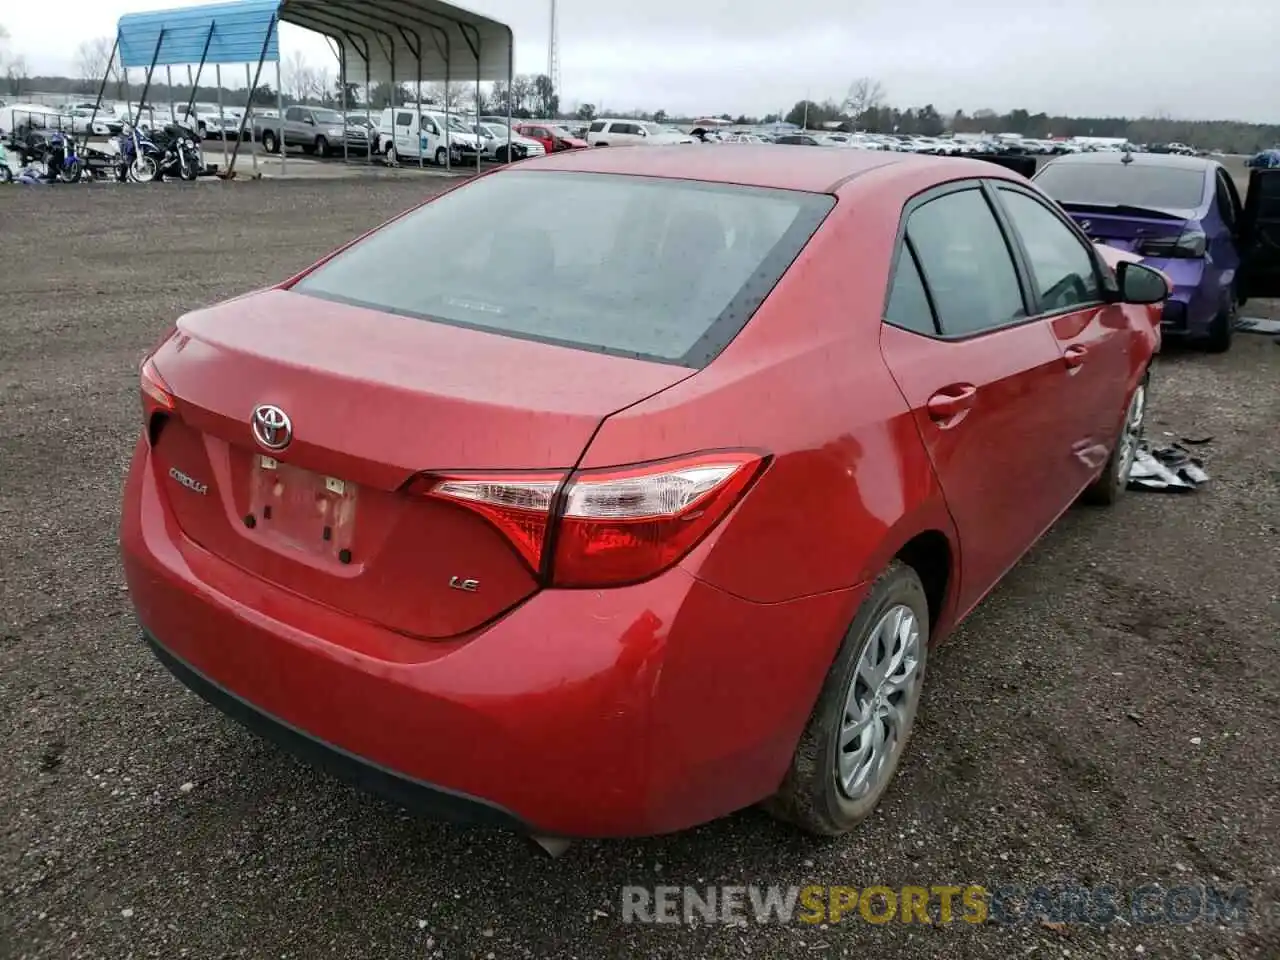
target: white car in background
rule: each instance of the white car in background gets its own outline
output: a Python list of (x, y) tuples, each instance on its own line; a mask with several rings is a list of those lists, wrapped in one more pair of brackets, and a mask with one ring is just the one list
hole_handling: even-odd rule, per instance
[(697, 142), (694, 137), (666, 129), (657, 123), (634, 120), (605, 118), (593, 121), (588, 129), (586, 139), (592, 147), (607, 146), (637, 145), (656, 146), (662, 145), (691, 144)]
[[(508, 140), (508, 132), (506, 126), (490, 123), (473, 123), (469, 124), (472, 131), (480, 137), (482, 156), (486, 159), (498, 161), (505, 160), (505, 153)], [(513, 159), (523, 159), (544, 156), (546, 151), (541, 142), (512, 131), (510, 137), (513, 150)]]
[(71, 112), (72, 129), (76, 135), (89, 135), (105, 137), (120, 133), (122, 127), (121, 122), (115, 117), (102, 110), (95, 111), (92, 107), (76, 107)]

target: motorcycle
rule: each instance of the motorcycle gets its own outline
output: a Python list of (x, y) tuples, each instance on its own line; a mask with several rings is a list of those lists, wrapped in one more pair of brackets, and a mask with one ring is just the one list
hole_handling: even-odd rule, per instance
[(60, 181), (66, 183), (74, 183), (80, 180), (84, 170), (73, 138), (58, 131), (47, 133), (32, 130), (28, 133), (24, 142), (20, 143), (21, 161), (24, 167), (39, 161), (45, 168), (45, 179), (49, 182)]
[(84, 165), (78, 151), (74, 137), (57, 132), (52, 135), (52, 151), (46, 158), (46, 164), (52, 174), (64, 183), (75, 183), (80, 181), (84, 172)]
[(158, 179), (166, 175), (176, 175), (185, 181), (191, 181), (196, 179), (203, 164), (199, 148), (188, 129), (176, 124), (167, 124), (163, 130), (161, 136), (155, 138), (156, 145), (161, 149), (160, 166)]
[(119, 152), (117, 174), (118, 180), (146, 183), (160, 179), (162, 175), (160, 161), (163, 153), (152, 139), (131, 123), (123, 124), (122, 134), (113, 139)]

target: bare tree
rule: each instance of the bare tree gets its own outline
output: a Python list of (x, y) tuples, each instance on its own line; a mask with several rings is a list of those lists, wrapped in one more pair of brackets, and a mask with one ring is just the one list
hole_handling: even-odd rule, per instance
[(513, 110), (525, 111), (534, 93), (534, 84), (532, 78), (527, 75), (517, 75), (513, 80), (510, 89), (510, 94)]
[(321, 66), (313, 69), (314, 90), (323, 102), (327, 105), (333, 102), (334, 79), (331, 68), (327, 66)]
[(446, 106), (452, 112), (457, 111), (463, 103), (464, 94), (469, 90), (474, 97), (473, 89), (470, 85), (454, 84), (447, 85), (442, 82), (431, 82), (423, 85), (424, 100)]
[(113, 41), (107, 37), (102, 37), (82, 42), (77, 48), (76, 57), (79, 78), (95, 91), (104, 78), (109, 82), (119, 82), (121, 78), (113, 51)]
[(8, 57), (5, 72), (8, 84), (8, 91), (10, 95), (17, 96), (21, 95), (27, 86), (28, 76), (28, 69), (25, 57), (20, 55)]
[(885, 89), (880, 82), (870, 77), (860, 77), (851, 82), (844, 100), (840, 106), (845, 111), (855, 119), (870, 110), (883, 105), (885, 98)]
[(314, 94), (318, 93), (316, 73), (309, 64), (304, 54), (299, 50), (295, 50), (287, 59), (283, 66), (283, 84), (287, 92), (297, 101), (304, 102)]

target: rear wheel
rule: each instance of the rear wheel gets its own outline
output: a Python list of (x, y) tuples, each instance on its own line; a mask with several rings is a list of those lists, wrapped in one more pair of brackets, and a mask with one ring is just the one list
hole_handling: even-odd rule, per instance
[(272, 131), (268, 130), (263, 132), (261, 140), (264, 150), (268, 153), (276, 153), (279, 148), (279, 143), (276, 136)]
[(768, 812), (813, 834), (833, 836), (848, 832), (872, 812), (892, 780), (914, 724), (923, 685), (929, 642), (929, 612), (926, 592), (914, 568), (895, 560), (874, 582), (847, 633), (825, 682), (779, 792), (764, 804)]
[(385, 162), (389, 165), (394, 166), (398, 164), (398, 154), (394, 143), (388, 143), (385, 149), (384, 154)]
[(1086, 503), (1099, 506), (1110, 506), (1117, 501), (1126, 488), (1131, 471), (1144, 435), (1146, 410), (1150, 375), (1149, 370), (1135, 389), (1129, 401), (1119, 437), (1100, 476), (1083, 492), (1081, 499)]

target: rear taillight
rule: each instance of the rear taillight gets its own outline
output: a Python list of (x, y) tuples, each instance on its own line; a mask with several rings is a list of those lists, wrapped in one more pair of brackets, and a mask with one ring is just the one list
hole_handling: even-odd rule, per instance
[(1176, 238), (1170, 237), (1140, 240), (1136, 248), (1140, 255), (1153, 258), (1196, 259), (1204, 257), (1207, 249), (1207, 236), (1202, 232), (1194, 230), (1185, 232)]
[(152, 413), (159, 411), (170, 412), (174, 409), (174, 398), (168, 386), (159, 373), (153, 360), (149, 358), (142, 363), (140, 371), (140, 385), (145, 416), (149, 419)]
[(548, 584), (560, 587), (590, 587), (613, 586), (645, 580), (674, 565), (721, 521), (758, 475), (766, 459), (756, 452), (730, 451), (706, 453), (628, 467), (574, 472), (567, 476), (562, 472), (423, 475), (412, 480), (407, 492), (447, 501), (476, 512), (503, 534), (533, 571), (546, 573)]

